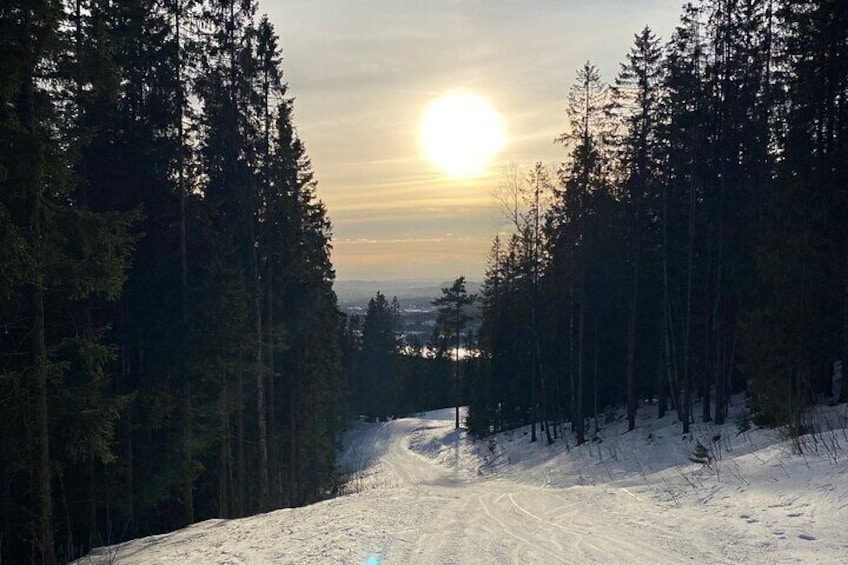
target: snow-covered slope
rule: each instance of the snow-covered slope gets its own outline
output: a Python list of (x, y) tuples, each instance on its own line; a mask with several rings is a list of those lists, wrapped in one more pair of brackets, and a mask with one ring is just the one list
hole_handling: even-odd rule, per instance
[[(626, 434), (621, 414), (607, 415), (595, 440), (575, 448), (571, 435), (547, 447), (542, 440), (531, 445), (527, 428), (476, 443), (454, 429), (452, 409), (380, 424), (357, 423), (348, 433), (340, 463), (349, 472), (348, 495), (304, 508), (285, 510), (238, 520), (209, 520), (175, 532), (97, 550), (79, 563), (161, 564), (346, 563), (354, 564), (537, 563), (773, 563), (848, 563), (848, 486), (846, 406), (820, 410), (817, 432), (803, 438), (803, 455), (794, 455), (792, 446), (772, 430), (738, 431), (734, 421), (720, 428), (707, 424), (693, 425), (693, 433), (683, 437), (673, 414), (657, 421), (647, 405), (639, 415), (637, 430)], [(689, 461), (699, 440), (711, 458), (709, 465)]]

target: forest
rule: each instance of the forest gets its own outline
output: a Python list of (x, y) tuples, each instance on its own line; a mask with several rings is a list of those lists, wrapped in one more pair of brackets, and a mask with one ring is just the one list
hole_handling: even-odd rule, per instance
[(210, 517), (235, 517), (325, 499), (335, 483), (336, 436), (347, 416), (342, 357), (344, 322), (336, 307), (330, 258), (330, 226), (306, 150), (294, 127), (277, 34), (253, 1), (135, 0), (127, 2), (23, 0), (2, 3), (0, 10), (0, 366), (0, 499), (2, 503), (0, 561), (50, 563), (73, 561), (95, 546), (176, 528)]
[[(724, 422), (731, 394), (745, 390), (753, 422), (802, 433), (806, 409), (817, 400), (846, 401), (848, 386), (834, 391), (832, 375), (848, 349), (848, 4), (840, 0), (706, 0), (685, 6), (672, 37), (659, 38), (647, 26), (638, 34), (617, 75), (607, 84), (590, 61), (579, 69), (566, 101), (560, 166), (515, 167), (501, 177), (495, 195), (511, 229), (494, 237), (481, 297), (482, 325), (474, 336), (465, 331), (470, 302), (461, 277), (434, 300), (439, 319), (430, 344), (400, 342), (397, 303), (377, 293), (363, 321), (340, 313), (332, 287), (331, 226), (304, 143), (296, 131), (278, 34), (253, 0), (9, 0), (0, 4), (0, 533), (0, 561), (50, 564), (75, 560), (95, 546), (174, 529), (211, 517), (232, 518), (333, 497), (340, 480), (335, 460), (340, 432), (357, 415), (377, 420), (460, 403), (469, 405), (468, 430), (479, 436), (531, 424), (531, 441), (571, 438), (579, 444), (593, 438), (607, 406), (626, 405), (629, 429), (635, 429), (637, 407), (650, 402), (659, 419), (674, 412), (684, 435), (695, 420)], [(475, 354), (453, 362), (462, 344)]]
[(659, 419), (672, 409), (686, 435), (694, 419), (724, 424), (731, 394), (745, 390), (753, 423), (784, 427), (790, 437), (804, 432), (806, 409), (816, 401), (846, 401), (848, 387), (838, 385), (848, 348), (848, 3), (835, 0), (709, 0), (686, 4), (672, 37), (660, 39), (648, 26), (638, 33), (616, 76), (607, 84), (589, 61), (578, 70), (567, 99), (568, 129), (556, 140), (565, 151), (560, 167), (510, 168), (496, 193), (512, 229), (493, 239), (486, 275), (478, 357), (469, 368), (469, 428), (480, 436), (529, 423), (533, 442), (543, 432), (547, 443), (555, 441), (568, 421), (577, 445), (595, 436), (606, 407), (627, 405), (628, 429), (634, 429), (637, 406), (652, 402)]

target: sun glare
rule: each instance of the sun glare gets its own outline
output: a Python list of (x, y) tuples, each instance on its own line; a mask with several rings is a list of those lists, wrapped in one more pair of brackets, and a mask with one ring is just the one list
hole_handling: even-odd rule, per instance
[(505, 144), (505, 133), (501, 117), (485, 98), (467, 92), (450, 92), (432, 101), (425, 110), (419, 125), (419, 140), (425, 156), (429, 161), (450, 175), (459, 178), (468, 178), (478, 175)]

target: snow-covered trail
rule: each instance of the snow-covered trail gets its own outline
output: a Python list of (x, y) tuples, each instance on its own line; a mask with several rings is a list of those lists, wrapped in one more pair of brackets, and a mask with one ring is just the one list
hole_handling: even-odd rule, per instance
[[(447, 432), (453, 421), (403, 419), (368, 428), (358, 440), (369, 462), (382, 467), (380, 483), (408, 493), (413, 502), (402, 510), (412, 522), (411, 536), (399, 536), (378, 550), (385, 563), (652, 563), (672, 563), (688, 561), (691, 556), (709, 557), (712, 563), (723, 561), (711, 546), (700, 546), (701, 539), (686, 539), (679, 526), (664, 523), (662, 508), (646, 503), (624, 488), (570, 487), (564, 488), (532, 486), (505, 479), (478, 478), (461, 462), (462, 454), (456, 453), (453, 465), (441, 465), (411, 450), (409, 444), (415, 433), (441, 431), (458, 453), (460, 444), (456, 432)], [(437, 501), (419, 506), (414, 501)]]
[(721, 463), (725, 474), (686, 463), (693, 438), (680, 438), (671, 421), (644, 420), (641, 435), (617, 433), (611, 425), (607, 442), (569, 450), (563, 442), (549, 447), (529, 443), (521, 430), (497, 438), (497, 446), (475, 443), (453, 428), (453, 412), (447, 410), (379, 424), (357, 423), (347, 436), (340, 464), (352, 472), (349, 487), (357, 492), (309, 506), (235, 520), (209, 520), (169, 534), (145, 538), (98, 550), (78, 563), (163, 564), (402, 564), (587, 563), (620, 564), (711, 563), (848, 563), (848, 476), (843, 465), (834, 465), (825, 458), (788, 459), (778, 444), (749, 438)]

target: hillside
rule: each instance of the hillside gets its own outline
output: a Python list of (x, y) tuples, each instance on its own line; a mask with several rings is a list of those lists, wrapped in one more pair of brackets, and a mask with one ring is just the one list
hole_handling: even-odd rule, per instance
[[(347, 434), (340, 464), (349, 472), (348, 494), (311, 506), (237, 520), (210, 520), (173, 533), (100, 549), (78, 563), (172, 563), (189, 564), (294, 563), (678, 563), (693, 561), (713, 563), (843, 563), (848, 541), (845, 525), (848, 490), (846, 407), (820, 408), (813, 417), (816, 432), (800, 438), (801, 455), (774, 430), (752, 429), (740, 433), (735, 422), (718, 428), (710, 424), (693, 424), (693, 434), (682, 437), (672, 414), (658, 421), (648, 405), (640, 411), (638, 430), (628, 433), (621, 413), (608, 413), (595, 440), (576, 448), (569, 436), (549, 446), (529, 443), (527, 429), (514, 430), (483, 441), (473, 441), (462, 431), (453, 431), (451, 409), (380, 424), (357, 423)], [(692, 462), (699, 441), (706, 448), (703, 462)], [(735, 397), (733, 408), (741, 411), (742, 398)]]

